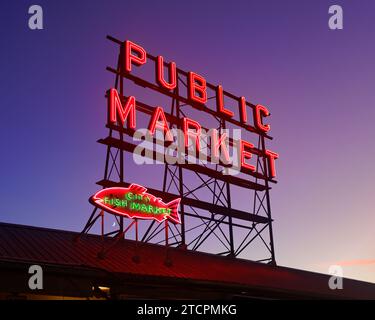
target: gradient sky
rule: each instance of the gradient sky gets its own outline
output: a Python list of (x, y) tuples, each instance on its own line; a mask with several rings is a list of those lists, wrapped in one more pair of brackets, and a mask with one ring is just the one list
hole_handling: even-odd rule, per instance
[[(273, 189), (271, 194), (277, 262), (281, 265), (327, 273), (329, 265), (340, 263), (344, 266), (344, 276), (375, 282), (375, 205), (373, 160), (375, 156), (375, 126), (375, 41), (375, 1), (321, 1), (313, 0), (278, 1), (171, 1), (37, 1), (44, 9), (44, 31), (30, 31), (27, 26), (29, 1), (5, 1), (0, 12), (1, 36), (0, 125), (1, 143), (0, 176), (1, 221), (80, 231), (91, 210), (87, 197), (99, 189), (94, 183), (103, 176), (105, 149), (95, 141), (107, 134), (103, 124), (106, 118), (104, 93), (113, 83), (113, 76), (104, 70), (107, 65), (114, 65), (114, 45), (105, 39), (107, 33), (123, 40), (130, 39), (141, 44), (153, 54), (161, 54), (168, 60), (174, 60), (183, 70), (193, 70), (205, 76), (208, 81), (222, 84), (227, 91), (248, 97), (253, 102), (265, 104), (270, 109), (273, 140), (271, 147), (281, 155), (277, 165), (279, 183)], [(331, 4), (341, 4), (344, 11), (344, 30), (334, 31), (328, 29), (328, 9)]]

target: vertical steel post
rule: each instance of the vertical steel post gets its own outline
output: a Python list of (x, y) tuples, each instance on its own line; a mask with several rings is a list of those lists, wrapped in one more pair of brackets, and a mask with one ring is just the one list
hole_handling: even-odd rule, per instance
[(267, 160), (265, 156), (266, 152), (265, 141), (264, 135), (260, 137), (261, 141), (261, 145), (263, 156), (263, 168), (264, 174), (266, 178), (264, 181), (265, 181), (266, 191), (265, 189), (266, 197), (267, 214), (269, 222), (268, 223), (270, 243), (271, 253), (271, 262), (276, 265), (273, 234), (272, 221), (271, 208), (269, 190), (269, 186), (268, 179), (269, 175), (267, 163)]

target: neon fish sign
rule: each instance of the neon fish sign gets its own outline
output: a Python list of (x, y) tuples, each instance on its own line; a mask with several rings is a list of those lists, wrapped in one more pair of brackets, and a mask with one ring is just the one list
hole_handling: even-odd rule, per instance
[(180, 197), (167, 203), (163, 202), (162, 199), (146, 192), (147, 188), (136, 184), (132, 184), (127, 188), (117, 187), (107, 188), (99, 191), (88, 200), (94, 205), (101, 209), (113, 214), (130, 218), (134, 218), (154, 220), (160, 222), (168, 220), (176, 224), (181, 223), (178, 212), (178, 208), (180, 201)]

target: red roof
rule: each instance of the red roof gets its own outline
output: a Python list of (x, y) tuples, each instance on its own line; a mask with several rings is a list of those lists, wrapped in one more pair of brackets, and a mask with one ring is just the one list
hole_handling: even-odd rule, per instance
[[(375, 299), (375, 284), (352, 280), (344, 279), (344, 290), (330, 290), (328, 286), (329, 276), (285, 267), (267, 265), (240, 259), (219, 256), (174, 248), (167, 249), (163, 246), (123, 240), (114, 245), (103, 260), (97, 257), (104, 244), (107, 249), (115, 239), (96, 235), (83, 235), (79, 241), (74, 241), (78, 234), (74, 232), (19, 225), (0, 223), (0, 261), (33, 263), (99, 269), (109, 273), (127, 275), (142, 276), (180, 280), (199, 281), (226, 286), (239, 286), (245, 288), (253, 288), (298, 294), (305, 296)], [(168, 255), (171, 264), (164, 263)], [(140, 258), (136, 262), (135, 256)]]

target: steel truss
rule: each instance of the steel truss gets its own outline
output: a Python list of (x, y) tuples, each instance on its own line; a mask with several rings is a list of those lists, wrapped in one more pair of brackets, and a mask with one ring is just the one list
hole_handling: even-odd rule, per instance
[[(256, 173), (243, 178), (222, 174), (223, 165), (217, 164), (213, 167), (205, 163), (193, 164), (164, 164), (164, 174), (162, 186), (158, 189), (148, 188), (149, 192), (166, 200), (181, 197), (180, 212), (181, 224), (177, 225), (170, 223), (159, 223), (147, 220), (133, 220), (115, 216), (118, 228), (106, 233), (104, 227), (105, 212), (95, 207), (81, 234), (88, 233), (97, 221), (101, 222), (101, 233), (103, 237), (108, 236), (114, 237), (113, 245), (123, 238), (131, 238), (137, 241), (161, 244), (192, 250), (204, 251), (234, 257), (241, 257), (253, 260), (272, 264), (276, 264), (274, 246), (269, 188), (269, 182), (275, 182), (268, 178), (268, 169), (265, 156), (266, 145), (265, 140), (268, 136), (258, 134), (256, 161)], [(135, 146), (124, 138), (132, 135), (132, 131), (118, 126), (107, 124), (108, 136), (97, 141), (107, 147), (104, 175), (104, 179), (96, 183), (104, 188), (116, 186), (128, 187), (131, 181), (125, 181), (126, 166), (124, 153), (133, 153)], [(170, 94), (171, 100), (170, 112), (166, 115), (171, 128), (176, 128), (181, 118), (189, 115), (189, 106), (184, 99), (180, 97), (180, 89), (187, 86), (179, 69), (176, 89)], [(121, 52), (116, 69), (106, 68), (115, 75), (115, 86), (121, 97), (125, 99), (124, 84), (125, 79), (132, 81), (136, 84), (159, 91), (156, 86), (134, 76), (121, 72)], [(237, 209), (233, 205), (232, 198), (234, 186), (241, 188), (250, 193), (246, 210), (242, 211)], [(137, 101), (137, 109), (147, 114), (151, 114), (154, 108)], [(227, 125), (227, 120), (214, 116), (218, 131), (225, 129)], [(111, 246), (100, 251), (100, 256), (104, 257)], [(107, 38), (121, 46), (122, 42), (111, 37)], [(190, 183), (195, 176), (197, 185), (193, 187)], [(149, 59), (155, 62), (156, 58), (148, 54)], [(256, 258), (252, 258), (252, 250), (256, 251)], [(186, 174), (189, 174), (189, 183), (186, 183)], [(136, 231), (132, 234), (128, 234), (131, 229)], [(157, 157), (154, 151), (153, 158)], [(205, 199), (201, 199), (204, 193)]]

